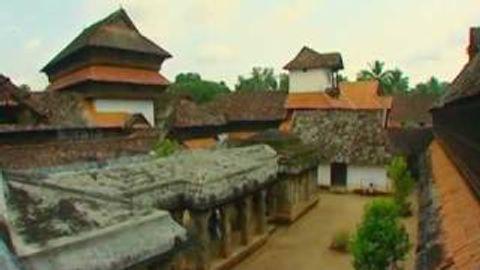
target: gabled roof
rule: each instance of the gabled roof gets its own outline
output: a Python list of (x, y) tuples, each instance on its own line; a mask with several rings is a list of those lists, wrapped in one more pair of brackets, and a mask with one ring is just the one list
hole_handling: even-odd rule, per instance
[(392, 108), (389, 119), (389, 127), (394, 127), (392, 126), (398, 127), (402, 126), (402, 123), (417, 123), (415, 124), (423, 123), (424, 125), (431, 126), (432, 122), (432, 117), (429, 111), (432, 107), (438, 98), (438, 95), (432, 94), (412, 93), (414, 94), (400, 94), (393, 96)]
[(302, 49), (293, 60), (288, 63), (283, 69), (290, 70), (297, 70), (319, 68), (327, 68), (335, 70), (339, 70), (344, 68), (343, 63), (342, 57), (340, 53), (329, 53), (321, 54), (306, 46), (302, 48)]
[(257, 91), (253, 92), (235, 92), (217, 97), (215, 100), (206, 105), (206, 107), (216, 113), (225, 115), (225, 116), (229, 122), (255, 121), (278, 121), (283, 120), (286, 116), (286, 111), (283, 105), (286, 98), (286, 94), (281, 92), (269, 91)]
[(333, 97), (324, 92), (301, 93), (289, 94), (285, 104), (286, 109), (337, 109), (360, 110), (370, 110), (387, 109), (391, 108), (392, 98), (380, 95), (381, 91), (380, 84), (376, 81), (362, 81), (360, 82), (342, 82), (339, 86), (340, 93), (338, 97)]
[(205, 127), (210, 126), (218, 126), (225, 125), (227, 122), (224, 116), (225, 115), (213, 113), (208, 109), (198, 105), (194, 102), (185, 98), (181, 98), (177, 104), (175, 110), (175, 114), (174, 127), (179, 128)]
[(155, 55), (167, 58), (172, 57), (169, 53), (159, 46), (141, 34), (135, 26), (127, 14), (124, 9), (119, 9), (107, 17), (87, 28), (45, 66), (42, 71), (46, 72), (61, 61), (84, 48), (89, 47), (99, 47), (117, 49)]
[(480, 95), (480, 54), (477, 54), (472, 60), (468, 62), (458, 76), (456, 77), (451, 86), (451, 90), (443, 98), (441, 106), (461, 99)]

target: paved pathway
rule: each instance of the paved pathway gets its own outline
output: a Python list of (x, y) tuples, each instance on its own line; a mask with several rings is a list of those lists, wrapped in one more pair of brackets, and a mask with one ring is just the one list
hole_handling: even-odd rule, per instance
[[(319, 193), (320, 200), (318, 205), (295, 223), (289, 226), (279, 227), (269, 240), (267, 244), (240, 264), (234, 270), (272, 269), (273, 270), (335, 270), (352, 269), (350, 256), (332, 251), (328, 249), (331, 239), (335, 232), (342, 228), (353, 232), (357, 223), (360, 222), (364, 205), (373, 199), (354, 195), (339, 195), (327, 193)], [(410, 229), (415, 229), (413, 217), (411, 223)], [(410, 266), (406, 269), (412, 269)]]

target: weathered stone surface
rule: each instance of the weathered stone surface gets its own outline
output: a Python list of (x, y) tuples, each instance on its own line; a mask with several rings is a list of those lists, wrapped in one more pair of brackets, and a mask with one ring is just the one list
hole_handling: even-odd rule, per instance
[(419, 193), (418, 191), (419, 207), (419, 224), (418, 243), (416, 261), (416, 269), (420, 270), (427, 269), (436, 269), (441, 262), (443, 254), (440, 237), (440, 226), (441, 220), (439, 214), (440, 205), (438, 201), (438, 196), (436, 188), (431, 175), (431, 167), (429, 161), (430, 157), (424, 155), (420, 158)]
[(317, 110), (313, 111), (299, 111), (294, 114), (293, 132), (301, 138), (306, 144), (314, 144), (324, 157), (326, 162), (342, 162), (359, 165), (382, 165), (387, 163), (390, 157), (387, 147), (387, 138), (382, 125), (383, 119), (383, 112), (379, 110), (364, 111), (334, 110)]

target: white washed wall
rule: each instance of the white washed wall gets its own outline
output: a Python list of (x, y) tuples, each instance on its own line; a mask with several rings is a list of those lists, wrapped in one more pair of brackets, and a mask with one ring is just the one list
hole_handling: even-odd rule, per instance
[(134, 100), (112, 99), (95, 99), (94, 103), (96, 111), (101, 112), (114, 112), (137, 113), (141, 113), (152, 126), (155, 124), (154, 115), (154, 102), (151, 100)]
[(391, 186), (390, 182), (387, 177), (386, 169), (382, 166), (355, 166), (349, 165), (347, 172), (347, 184), (349, 190), (368, 188), (369, 184), (372, 183), (375, 189), (381, 191), (387, 192), (390, 191)]
[(300, 70), (296, 71), (291, 71), (289, 74), (289, 93), (299, 93), (306, 92), (323, 91), (332, 86), (332, 71), (327, 69), (314, 69), (305, 71)]
[(322, 186), (330, 186), (331, 184), (330, 165), (331, 164), (321, 164), (318, 166), (317, 179), (317, 185)]

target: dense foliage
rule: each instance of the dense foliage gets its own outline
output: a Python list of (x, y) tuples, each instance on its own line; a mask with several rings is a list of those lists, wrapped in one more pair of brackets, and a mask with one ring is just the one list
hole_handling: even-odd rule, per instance
[[(238, 77), (238, 81), (235, 87), (236, 91), (283, 91), (287, 92), (288, 90), (289, 80), (287, 74), (281, 74), (278, 76), (275, 74), (273, 68), (268, 68), (254, 67), (248, 77), (240, 76)], [(277, 81), (277, 76), (279, 78)]]
[(200, 103), (204, 103), (213, 100), (217, 95), (222, 94), (229, 93), (230, 89), (226, 85), (224, 82), (218, 82), (203, 80), (198, 73), (181, 73), (177, 75), (174, 83), (170, 85), (167, 91), (171, 93), (181, 94), (185, 94), (191, 96), (195, 102)]
[(181, 149), (181, 146), (175, 141), (169, 139), (165, 139), (165, 140), (160, 141), (155, 144), (153, 149), (156, 156), (159, 157), (166, 157), (171, 155), (177, 152)]
[(404, 260), (411, 246), (409, 240), (408, 235), (404, 227), (399, 223), (399, 211), (397, 205), (391, 200), (375, 200), (366, 207), (362, 222), (358, 227), (351, 244), (350, 250), (354, 258), (353, 264), (356, 270), (374, 270), (399, 269), (397, 263)]
[(384, 62), (377, 60), (372, 63), (368, 64), (369, 68), (361, 71), (357, 74), (357, 81), (374, 80), (378, 80), (380, 83), (386, 95), (420, 92), (420, 93), (442, 95), (449, 89), (449, 84), (445, 82), (442, 82), (435, 77), (431, 77), (427, 82), (417, 84), (415, 87), (411, 88), (408, 75), (407, 77), (404, 72), (397, 68), (392, 70), (386, 70)]
[(394, 200), (399, 208), (401, 215), (409, 215), (411, 211), (410, 209), (410, 205), (408, 202), (408, 197), (413, 191), (415, 184), (414, 180), (409, 171), (407, 163), (404, 157), (395, 157), (388, 166), (387, 169), (388, 175), (391, 180), (393, 184), (394, 190)]

